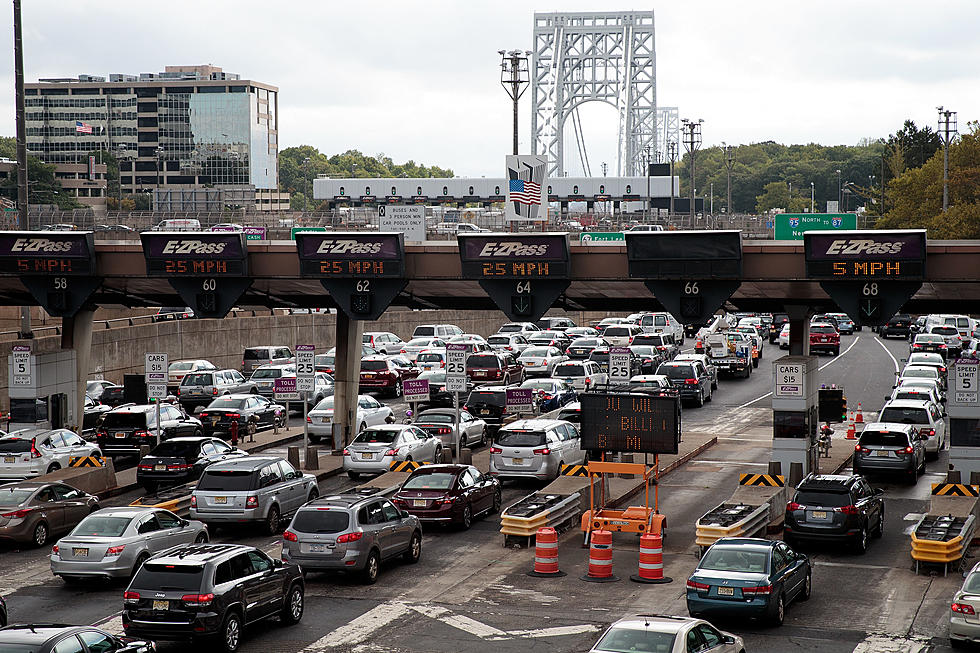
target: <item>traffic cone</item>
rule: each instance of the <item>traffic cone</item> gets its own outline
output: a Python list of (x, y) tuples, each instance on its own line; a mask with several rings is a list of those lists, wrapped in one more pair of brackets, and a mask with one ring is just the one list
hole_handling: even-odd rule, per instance
[(592, 582), (607, 582), (620, 580), (612, 572), (612, 532), (603, 530), (598, 530), (591, 533), (588, 573), (580, 579)]
[(555, 577), (567, 575), (560, 571), (558, 565), (558, 539), (556, 529), (549, 527), (538, 528), (535, 538), (535, 554), (533, 571), (527, 573), (531, 577)]
[(852, 440), (856, 439), (856, 430), (855, 425), (853, 421), (850, 421), (848, 427), (846, 434), (846, 439)]
[(671, 583), (672, 579), (663, 575), (662, 539), (661, 535), (643, 534), (640, 539), (638, 574), (630, 576), (630, 580), (641, 583), (656, 584)]
[(856, 413), (855, 419), (854, 420), (855, 424), (860, 423), (864, 424), (864, 421), (860, 402), (858, 402), (858, 407)]

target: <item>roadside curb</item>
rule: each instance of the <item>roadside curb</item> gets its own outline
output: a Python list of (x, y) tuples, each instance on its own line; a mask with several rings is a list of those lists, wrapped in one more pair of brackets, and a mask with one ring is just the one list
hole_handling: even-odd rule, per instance
[(849, 454), (835, 469), (833, 474), (838, 474), (844, 470), (851, 461), (853, 454)]
[[(679, 457), (659, 472), (658, 479), (662, 479), (670, 473), (712, 447), (718, 442), (717, 436), (713, 436), (712, 438), (693, 450)], [(644, 483), (640, 482), (630, 491), (623, 495), (611, 505), (617, 506), (637, 495), (644, 486)]]

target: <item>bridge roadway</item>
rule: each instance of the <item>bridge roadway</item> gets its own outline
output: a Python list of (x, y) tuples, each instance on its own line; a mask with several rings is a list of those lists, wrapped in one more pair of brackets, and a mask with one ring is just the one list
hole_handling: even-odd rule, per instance
[[(791, 241), (743, 242), (743, 282), (730, 301), (737, 309), (782, 311), (786, 303), (833, 306), (818, 282), (806, 279), (803, 242)], [(581, 310), (607, 310), (629, 312), (660, 307), (642, 281), (629, 279), (625, 246), (587, 246), (571, 244), (571, 286), (555, 306)], [(462, 280), (458, 247), (455, 243), (428, 243), (406, 246), (407, 288), (393, 303), (417, 308), (496, 309), (476, 281)], [(905, 308), (913, 312), (933, 312), (955, 306), (958, 312), (980, 312), (980, 241), (930, 241), (927, 248), (926, 281)], [(332, 301), (316, 279), (301, 278), (295, 244), (289, 240), (248, 243), (249, 267), (254, 283), (237, 305), (241, 306), (332, 307)], [(97, 305), (154, 306), (183, 304), (166, 279), (148, 277), (140, 243), (99, 240), (96, 244), (98, 274), (105, 280), (92, 299)], [(13, 306), (36, 303), (16, 276), (0, 276), (0, 301)]]
[[(727, 498), (736, 485), (739, 472), (763, 471), (770, 454), (771, 415), (767, 394), (771, 389), (771, 361), (781, 354), (767, 344), (764, 361), (749, 379), (722, 380), (712, 403), (684, 410), (685, 430), (715, 432), (720, 443), (664, 479), (660, 489), (661, 508), (672, 521), (665, 552), (666, 574), (675, 581), (663, 586), (635, 585), (624, 578), (635, 571), (637, 544), (635, 536), (614, 536), (614, 572), (624, 580), (606, 586), (579, 581), (587, 566), (587, 552), (580, 547), (581, 537), (576, 531), (561, 537), (560, 565), (569, 575), (558, 579), (532, 579), (525, 574), (532, 566), (533, 551), (502, 548), (496, 519), (479, 519), (469, 531), (426, 528), (421, 562), (413, 567), (397, 563), (386, 565), (376, 586), (364, 586), (349, 578), (310, 574), (306, 615), (299, 626), (287, 628), (268, 623), (248, 629), (242, 653), (265, 651), (299, 652), (420, 653), (461, 651), (506, 653), (585, 651), (601, 629), (624, 614), (643, 612), (686, 614), (684, 582), (697, 562), (693, 525), (698, 516)], [(908, 527), (928, 506), (929, 484), (940, 478), (947, 461), (945, 451), (915, 486), (899, 485), (888, 479), (873, 479), (873, 484), (886, 490), (885, 535), (862, 556), (843, 548), (815, 546), (806, 549), (814, 563), (812, 600), (789, 606), (785, 625), (779, 628), (737, 621), (717, 624), (746, 638), (746, 651), (769, 653), (803, 650), (815, 653), (947, 653), (946, 620), (950, 598), (963, 579), (956, 573), (944, 576), (915, 575), (910, 569)], [(46, 549), (22, 549), (0, 544), (0, 591), (7, 599), (12, 621), (35, 620), (100, 624), (119, 633), (122, 585), (67, 586), (49, 574)], [(882, 341), (867, 330), (843, 338), (841, 357), (820, 356), (820, 381), (844, 383), (851, 406), (861, 401), (866, 412), (877, 410), (890, 387), (897, 362), (908, 352), (906, 340)], [(278, 556), (281, 540), (244, 530), (216, 531), (215, 540), (248, 543)], [(505, 504), (535, 489), (535, 484), (506, 484)], [(321, 482), (321, 494), (341, 491), (353, 485), (343, 476)], [(182, 646), (164, 643), (160, 653), (180, 651)], [(134, 495), (113, 499), (114, 503), (129, 503)], [(850, 447), (849, 442), (840, 438), (833, 447)]]

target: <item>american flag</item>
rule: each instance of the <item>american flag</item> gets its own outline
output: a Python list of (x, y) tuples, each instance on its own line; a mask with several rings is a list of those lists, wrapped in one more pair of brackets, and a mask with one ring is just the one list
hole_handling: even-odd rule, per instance
[(509, 181), (510, 201), (528, 205), (541, 205), (540, 195), (541, 185), (531, 181), (527, 181), (519, 179), (512, 179)]
[(82, 133), (93, 134), (93, 128), (90, 124), (80, 121), (76, 121), (75, 129), (76, 133)]

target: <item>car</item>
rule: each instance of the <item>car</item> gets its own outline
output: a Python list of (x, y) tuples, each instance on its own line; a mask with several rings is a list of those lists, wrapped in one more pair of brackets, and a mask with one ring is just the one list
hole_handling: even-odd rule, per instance
[(903, 399), (920, 400), (925, 400), (940, 405), (946, 401), (942, 395), (938, 383), (933, 382), (923, 379), (921, 384), (917, 384), (909, 380), (895, 387), (890, 395), (885, 397), (886, 403), (893, 400)]
[[(17, 624), (0, 629), (0, 650), (9, 651), (40, 653), (81, 653), (86, 650), (92, 653), (153, 653), (157, 650), (154, 642), (125, 636), (120, 637), (93, 626), (69, 626), (58, 624)], [(7, 612), (3, 611), (1, 616), (5, 617)], [(5, 625), (5, 619), (0, 624)]]
[(605, 329), (612, 325), (628, 324), (632, 324), (633, 322), (627, 318), (621, 317), (607, 317), (592, 323), (592, 326), (599, 332), (598, 335), (601, 335)]
[(881, 489), (872, 488), (866, 479), (859, 475), (828, 475), (810, 474), (801, 481), (786, 507), (782, 539), (794, 549), (801, 541), (816, 542), (838, 542), (850, 544), (860, 554), (867, 550), (869, 537), (880, 538), (883, 534), (885, 507)]
[[(96, 435), (96, 442), (103, 453), (111, 457), (138, 456), (142, 446), (157, 444), (157, 404), (125, 404), (106, 413)], [(182, 436), (202, 436), (204, 433), (201, 420), (187, 415), (180, 406), (162, 402), (159, 406), (160, 417), (159, 440)]]
[(577, 327), (575, 322), (571, 319), (567, 317), (543, 317), (535, 322), (536, 326), (543, 330), (563, 331), (567, 332), (572, 329), (583, 328)]
[(922, 315), (914, 319), (915, 320), (910, 325), (908, 338), (911, 342), (915, 334), (925, 332), (925, 326), (928, 316), (926, 315)]
[(150, 451), (148, 455), (142, 458), (137, 466), (136, 481), (150, 494), (155, 493), (160, 486), (173, 486), (199, 479), (206, 468), (214, 463), (233, 458), (248, 456), (247, 452), (230, 445), (223, 440), (211, 437), (176, 437), (161, 443)]
[(564, 329), (564, 333), (571, 338), (594, 338), (600, 336), (599, 331), (591, 327), (572, 327)]
[(421, 372), (420, 368), (400, 365), (399, 361), (379, 355), (365, 357), (361, 359), (359, 383), (362, 390), (367, 391), (378, 391), (391, 397), (397, 398), (402, 396), (403, 381), (416, 378)]
[(105, 413), (111, 411), (112, 407), (101, 403), (86, 394), (84, 399), (82, 432), (84, 436), (94, 434), (101, 423)]
[(775, 344), (779, 335), (785, 326), (789, 324), (789, 318), (787, 314), (783, 313), (773, 313), (773, 319), (769, 326), (769, 340), (771, 344)]
[(471, 465), (440, 464), (424, 466), (414, 470), (392, 497), (392, 501), (399, 509), (417, 517), (423, 523), (428, 522), (457, 525), (464, 529), (469, 529), (475, 516), (499, 513), (502, 503), (501, 483), (498, 479), (488, 474), (484, 474)]
[(134, 506), (120, 506), (100, 509), (86, 516), (64, 537), (53, 546), (49, 558), (52, 573), (69, 583), (95, 578), (100, 579), (131, 578), (145, 561), (153, 555), (180, 544), (208, 542), (209, 536), (206, 526), (200, 521), (183, 519), (169, 510), (154, 507)]
[(500, 427), (507, 412), (506, 405), (506, 389), (511, 388), (518, 388), (516, 385), (508, 386), (498, 385), (494, 386), (486, 385), (473, 388), (469, 394), (463, 407), (473, 415), (486, 421), (492, 433)]
[(125, 388), (121, 385), (112, 385), (104, 388), (99, 400), (103, 404), (112, 407), (117, 407), (125, 403)]
[(964, 574), (964, 580), (961, 586), (952, 597), (948, 619), (948, 633), (951, 645), (955, 648), (964, 648), (971, 644), (980, 643), (980, 621), (976, 618), (980, 610), (980, 563), (976, 563), (969, 571)]
[(529, 336), (528, 337), (529, 345), (535, 347), (553, 347), (559, 349), (560, 353), (565, 351), (572, 340), (562, 331), (543, 331)]
[(249, 378), (249, 382), (255, 386), (258, 394), (270, 399), (274, 397), (276, 379), (296, 376), (296, 368), (294, 363), (275, 363), (277, 364), (262, 365), (254, 369)]
[(117, 385), (110, 381), (102, 379), (97, 379), (95, 380), (90, 380), (86, 381), (86, 388), (85, 393), (93, 399), (98, 401), (105, 389)]
[(787, 321), (782, 327), (777, 337), (777, 340), (779, 348), (787, 350), (790, 348), (790, 325)]
[(915, 485), (920, 474), (924, 473), (926, 460), (924, 442), (914, 425), (883, 422), (872, 422), (866, 424), (855, 447), (852, 462), (853, 473), (866, 475), (875, 473), (898, 474), (905, 478), (909, 484)]
[(910, 346), (910, 353), (923, 353), (928, 352), (940, 354), (947, 361), (949, 357), (948, 346), (945, 339), (941, 334), (921, 333), (915, 335)]
[(636, 375), (630, 378), (627, 385), (632, 389), (652, 388), (659, 390), (672, 390), (674, 388), (670, 380), (666, 375), (652, 374), (644, 374), (640, 375)]
[[(946, 399), (945, 388), (940, 379), (930, 378), (907, 377), (903, 378), (899, 378), (892, 391), (899, 390), (905, 392), (910, 392), (917, 391), (929, 395), (936, 394), (939, 398), (939, 403), (945, 403)], [(910, 397), (912, 398), (922, 398), (921, 397)]]
[[(314, 443), (319, 442), (324, 439), (330, 442), (333, 435), (332, 429), (334, 420), (334, 396), (330, 396), (323, 399), (308, 411), (306, 419), (308, 426), (309, 440)], [(357, 408), (354, 422), (358, 432), (367, 428), (393, 422), (394, 418), (391, 408), (381, 403), (371, 395), (359, 395), (357, 399)]]
[(52, 536), (60, 536), (70, 531), (88, 514), (101, 508), (97, 497), (60, 482), (22, 481), (0, 485), (0, 540), (18, 543), (27, 543), (36, 547), (44, 546)]
[(842, 335), (853, 335), (857, 327), (852, 319), (844, 313), (829, 313), (826, 315), (833, 318), (836, 320), (839, 332)]
[(936, 367), (929, 365), (906, 365), (900, 373), (899, 384), (905, 379), (913, 378), (934, 380), (939, 386), (945, 393), (946, 387), (946, 382), (945, 375), (939, 371)]
[(260, 525), (265, 534), (272, 535), (277, 533), (283, 517), (291, 515), (303, 504), (316, 498), (319, 494), (315, 476), (295, 469), (290, 463), (276, 456), (248, 456), (215, 463), (206, 468), (191, 495), (190, 516), (207, 524), (222, 525), (245, 524)]
[(534, 402), (539, 413), (545, 413), (555, 410), (567, 404), (577, 400), (577, 394), (574, 387), (559, 379), (545, 377), (525, 380), (519, 387), (529, 389), (534, 392)]
[(486, 233), (491, 230), (480, 227), (472, 223), (462, 222), (442, 222), (436, 225), (435, 230), (436, 234), (447, 234), (472, 233)]
[(290, 363), (294, 360), (293, 355), (289, 347), (280, 345), (276, 346), (256, 346), (248, 347), (244, 350), (242, 358), (242, 375), (249, 376), (257, 369), (263, 366), (276, 364), (283, 365)]
[[(579, 392), (585, 392), (593, 388), (608, 384), (609, 380), (608, 372), (603, 371), (599, 363), (593, 360), (586, 360), (582, 361), (564, 361), (554, 367), (551, 377), (562, 380), (573, 387)], [(593, 352), (590, 356), (596, 354)]]
[(429, 400), (421, 403), (429, 407), (454, 407), (454, 395), (458, 399), (460, 406), (464, 405), (467, 398), (476, 385), (468, 378), (465, 383), (466, 389), (458, 392), (451, 392), (446, 389), (447, 383), (447, 375), (444, 369), (436, 369), (422, 372), (417, 379), (429, 381)]
[(49, 429), (27, 428), (10, 433), (0, 438), (0, 480), (18, 480), (40, 477), (60, 469), (69, 467), (70, 460), (77, 457), (102, 456), (103, 449), (97, 444), (86, 441), (78, 435), (68, 429)]
[[(608, 374), (609, 370), (610, 347), (597, 347), (589, 354), (588, 361), (597, 363), (602, 372)], [(621, 348), (626, 349), (628, 360), (626, 374), (631, 375), (642, 372), (641, 362), (638, 356), (633, 352), (631, 348)]]
[(190, 373), (202, 371), (212, 371), (217, 369), (210, 361), (198, 359), (196, 360), (182, 360), (171, 362), (168, 367), (168, 380), (167, 384), (169, 392), (173, 393), (181, 383), (184, 377)]
[(413, 331), (412, 338), (426, 337), (431, 338), (437, 338), (445, 341), (453, 337), (462, 333), (462, 329), (455, 325), (449, 324), (423, 324), (415, 327)]
[(548, 377), (553, 373), (556, 365), (569, 359), (559, 348), (551, 346), (532, 346), (524, 350), (516, 360), (523, 366), (525, 377), (539, 376)]
[(239, 426), (239, 439), (251, 438), (258, 431), (273, 428), (283, 428), (286, 423), (286, 408), (262, 395), (246, 394), (235, 394), (216, 398), (197, 415), (201, 423), (201, 435), (230, 437), (232, 424), (237, 422)]
[(126, 634), (160, 640), (207, 642), (225, 653), (234, 653), (240, 646), (245, 625), (276, 616), (283, 625), (292, 625), (301, 621), (304, 611), (305, 586), (302, 571), (298, 565), (270, 559), (261, 549), (240, 544), (197, 544), (174, 547), (147, 560), (129, 584), (123, 595), (122, 625)]
[[(451, 408), (429, 408), (416, 415), (413, 422), (415, 426), (439, 439), (444, 449), (456, 450), (458, 438), (456, 424), (456, 411)], [(468, 447), (472, 445), (485, 446), (488, 440), (489, 429), (485, 420), (475, 417), (467, 411), (460, 409), (459, 414), (459, 432), (463, 434), (461, 446)]]
[(539, 326), (531, 322), (512, 322), (503, 324), (497, 331), (498, 334), (513, 333), (528, 335), (538, 332), (542, 330)]
[(681, 354), (674, 358), (673, 362), (682, 362), (695, 361), (700, 363), (706, 371), (711, 382), (711, 391), (718, 389), (718, 370), (710, 361), (709, 357), (705, 354), (689, 353), (687, 354)]
[(175, 219), (165, 219), (150, 229), (153, 231), (177, 232), (190, 231), (201, 231), (202, 227), (199, 219), (185, 218), (179, 218)]
[(912, 317), (908, 314), (901, 313), (891, 317), (885, 325), (880, 328), (879, 335), (883, 338), (887, 338), (893, 336), (898, 336), (904, 338), (909, 338), (910, 334), (910, 327), (912, 324)]
[(811, 324), (817, 323), (826, 324), (830, 324), (839, 334), (840, 332), (838, 319), (829, 314), (818, 314), (811, 316), (810, 320)]
[[(314, 389), (307, 394), (309, 404), (314, 405), (326, 397), (334, 395), (335, 389), (335, 379), (330, 375), (323, 372), (315, 372), (313, 377)], [(302, 402), (297, 401), (290, 406), (294, 410), (301, 407)], [(296, 379), (295, 374), (288, 374), (280, 378), (289, 379)]]
[(947, 325), (936, 325), (929, 328), (929, 333), (942, 336), (946, 346), (947, 354), (947, 358), (954, 359), (958, 357), (963, 347), (963, 339), (955, 326)]
[(675, 341), (673, 336), (668, 333), (644, 333), (635, 337), (633, 341), (634, 346), (644, 345), (656, 347), (663, 357), (664, 361), (672, 360), (676, 355), (680, 353), (680, 348)]
[(698, 361), (679, 361), (675, 360), (661, 364), (656, 373), (667, 377), (678, 391), (682, 400), (687, 399), (693, 401), (695, 406), (700, 407), (705, 403), (712, 400), (712, 378), (702, 362)]
[(840, 335), (835, 326), (829, 323), (823, 322), (811, 323), (809, 327), (810, 350), (811, 354), (815, 354), (820, 351), (824, 351), (836, 356), (840, 354)]
[(665, 230), (663, 225), (655, 224), (638, 224), (632, 226), (627, 230), (630, 232), (660, 232)]
[(405, 343), (395, 334), (388, 332), (365, 331), (362, 335), (362, 343), (375, 349), (384, 354), (392, 354), (399, 353)]
[(488, 337), (487, 342), (491, 349), (495, 351), (501, 351), (519, 355), (530, 346), (526, 337), (520, 333), (498, 333)]
[(189, 319), (195, 317), (194, 311), (189, 307), (161, 307), (152, 317), (152, 322), (170, 321), (174, 320)]
[(937, 460), (941, 451), (945, 448), (947, 439), (947, 431), (944, 411), (938, 404), (924, 399), (898, 399), (887, 402), (882, 408), (877, 417), (878, 421), (908, 424), (915, 426), (923, 442), (927, 457)]
[(472, 354), (466, 358), (465, 368), (466, 374), (475, 384), (486, 383), (497, 383), (506, 385), (523, 382), (525, 377), (524, 367), (512, 353), (488, 351)]
[(786, 607), (794, 600), (807, 601), (811, 594), (811, 562), (807, 556), (794, 550), (784, 542), (755, 538), (725, 537), (717, 540), (706, 550), (686, 584), (686, 598), (689, 614), (693, 617), (759, 618), (776, 625), (783, 624)]
[(358, 433), (344, 449), (342, 467), (351, 479), (357, 479), (362, 474), (380, 474), (389, 471), (391, 462), (408, 460), (435, 463), (441, 461), (442, 441), (429, 433), (413, 425), (401, 424), (385, 424), (366, 428)]
[(637, 651), (661, 651), (665, 653), (689, 653), (699, 651), (718, 653), (744, 653), (744, 641), (739, 637), (717, 629), (706, 621), (694, 618), (659, 615), (636, 615), (622, 618), (610, 625), (591, 648), (589, 653), (617, 653)]
[(446, 364), (447, 356), (445, 347), (434, 347), (421, 350), (416, 355), (414, 359), (415, 366), (419, 368), (422, 372), (437, 370), (444, 370)]
[(634, 345), (629, 348), (636, 358), (636, 364), (640, 374), (650, 374), (654, 373), (661, 363), (666, 361), (663, 353), (656, 346), (650, 345)]
[(570, 342), (565, 352), (568, 358), (573, 359), (587, 359), (593, 350), (599, 347), (608, 347), (609, 343), (604, 338), (598, 337), (580, 337)]
[(581, 405), (579, 401), (575, 401), (566, 405), (557, 412), (556, 419), (578, 425), (581, 423)]
[(968, 358), (976, 360), (976, 359), (980, 358), (980, 338), (974, 337), (969, 342), (965, 343), (962, 351), (960, 355), (961, 358)]
[(245, 378), (241, 373), (234, 369), (193, 372), (185, 375), (177, 389), (176, 395), (179, 402), (186, 410), (208, 405), (215, 397), (223, 395), (257, 393), (258, 389), (256, 382)]
[(630, 346), (636, 336), (643, 332), (639, 326), (635, 325), (610, 325), (603, 333), (603, 339), (607, 342), (609, 346), (624, 347)]
[(753, 324), (749, 325), (743, 325), (741, 324), (733, 329), (734, 332), (746, 334), (752, 341), (753, 345), (758, 352), (758, 355), (754, 363), (762, 360), (764, 352), (764, 348), (767, 338), (764, 334), (765, 330), (762, 326)]
[(498, 432), (490, 449), (490, 475), (500, 478), (529, 478), (551, 481), (559, 476), (562, 464), (585, 464), (588, 453), (581, 447), (581, 437), (577, 426), (569, 422), (558, 420), (538, 418), (517, 420), (502, 427)]
[(304, 571), (340, 571), (359, 575), (364, 584), (374, 584), (378, 579), (382, 562), (401, 557), (409, 564), (418, 563), (422, 550), (422, 527), (417, 517), (399, 509), (388, 498), (355, 494), (338, 494), (316, 500), (304, 506), (298, 511), (283, 534), (281, 557), (284, 563), (300, 565)]

